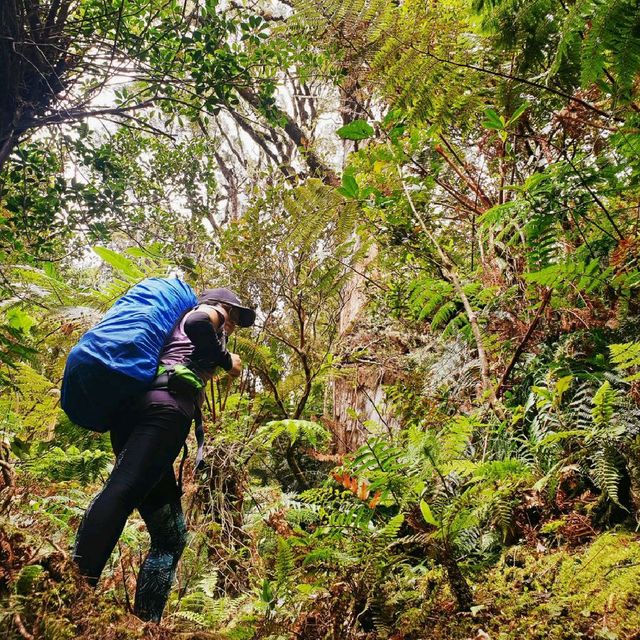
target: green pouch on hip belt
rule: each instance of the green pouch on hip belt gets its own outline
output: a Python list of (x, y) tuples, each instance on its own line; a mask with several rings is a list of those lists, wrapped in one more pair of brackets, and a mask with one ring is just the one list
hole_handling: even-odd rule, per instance
[(170, 392), (180, 394), (188, 393), (193, 394), (197, 393), (204, 387), (204, 383), (200, 377), (185, 365), (179, 364), (168, 367), (161, 365), (158, 370), (158, 376), (164, 373), (168, 374), (168, 382), (167, 387)]

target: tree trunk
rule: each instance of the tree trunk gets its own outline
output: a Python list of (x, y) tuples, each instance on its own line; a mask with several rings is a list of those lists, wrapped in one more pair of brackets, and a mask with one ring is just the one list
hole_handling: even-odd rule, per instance
[(288, 465), (299, 485), (300, 489), (305, 490), (309, 488), (309, 484), (304, 473), (298, 463), (295, 453), (295, 448), (293, 445), (289, 445), (286, 450), (285, 455)]
[[(304, 134), (299, 125), (286, 113), (278, 109), (278, 116), (284, 123), (282, 127), (284, 131), (293, 142), (299, 150), (311, 172), (314, 176), (333, 186), (339, 186), (340, 181), (336, 173), (324, 163), (310, 146), (310, 142)], [(260, 101), (257, 95), (248, 89), (244, 88), (239, 88), (238, 92), (245, 101), (253, 107), (256, 111), (260, 112), (261, 108)]]

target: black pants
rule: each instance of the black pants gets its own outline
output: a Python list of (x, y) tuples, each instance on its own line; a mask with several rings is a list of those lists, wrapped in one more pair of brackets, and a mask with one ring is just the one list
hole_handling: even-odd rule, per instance
[(114, 417), (111, 428), (111, 442), (117, 457), (114, 468), (103, 489), (93, 500), (86, 511), (77, 534), (74, 556), (81, 572), (91, 584), (96, 585), (103, 569), (121, 534), (129, 515), (137, 507), (151, 536), (151, 547), (138, 576), (135, 611), (142, 619), (159, 621), (166, 603), (177, 564), (186, 541), (186, 529), (180, 501), (180, 492), (172, 466), (185, 442), (194, 413), (194, 401), (186, 397), (175, 397), (165, 390), (151, 390)]

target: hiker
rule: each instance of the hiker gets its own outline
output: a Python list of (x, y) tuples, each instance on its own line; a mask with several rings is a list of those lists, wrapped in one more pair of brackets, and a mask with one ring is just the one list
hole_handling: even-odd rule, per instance
[[(82, 575), (95, 586), (131, 512), (137, 508), (145, 523), (151, 539), (150, 550), (138, 574), (134, 611), (143, 620), (158, 622), (165, 606), (178, 562), (186, 542), (186, 527), (181, 505), (181, 482), (176, 481), (173, 464), (185, 443), (192, 420), (198, 419), (204, 395), (204, 384), (212, 378), (215, 367), (220, 366), (232, 376), (240, 376), (242, 363), (240, 357), (226, 350), (226, 338), (237, 327), (249, 327), (255, 322), (255, 312), (242, 304), (233, 292), (224, 288), (204, 290), (197, 300), (198, 306), (187, 312), (170, 333), (160, 354), (160, 373), (149, 390), (123, 403), (112, 417), (109, 426), (112, 447), (117, 457), (114, 467), (103, 489), (90, 503), (79, 526), (73, 556)], [(199, 441), (199, 459), (202, 446)]]

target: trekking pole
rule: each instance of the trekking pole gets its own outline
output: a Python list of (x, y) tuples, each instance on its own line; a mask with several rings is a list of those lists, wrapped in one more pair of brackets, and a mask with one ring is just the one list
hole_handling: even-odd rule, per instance
[[(226, 403), (232, 386), (233, 384), (233, 379), (229, 376), (226, 387), (225, 394), (224, 403), (222, 407), (223, 410), (225, 406), (226, 408)], [(238, 337), (234, 336), (233, 351), (235, 354), (237, 342), (237, 338)]]
[(210, 386), (211, 396), (211, 404), (210, 409), (212, 417), (213, 422), (215, 425), (216, 421), (215, 400), (215, 394), (214, 389), (213, 378), (211, 378), (209, 382)]
[(217, 377), (215, 381), (216, 383), (217, 392), (218, 400), (218, 405), (219, 413), (222, 414), (223, 407), (222, 404), (222, 394), (220, 384), (220, 377)]

